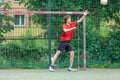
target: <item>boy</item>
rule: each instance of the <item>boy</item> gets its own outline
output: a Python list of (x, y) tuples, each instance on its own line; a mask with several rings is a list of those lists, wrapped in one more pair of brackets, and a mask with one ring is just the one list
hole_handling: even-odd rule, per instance
[(87, 10), (86, 10), (83, 15), (80, 19), (74, 22), (71, 22), (71, 17), (70, 16), (66, 16), (64, 17), (65, 25), (64, 23), (62, 27), (62, 31), (63, 31), (61, 36), (60, 37), (60, 43), (58, 47), (58, 49), (55, 54), (53, 58), (52, 62), (49, 68), (49, 71), (53, 72), (54, 70), (54, 64), (57, 58), (61, 52), (61, 51), (65, 50), (69, 52), (70, 54), (70, 64), (68, 68), (68, 71), (76, 71), (76, 70), (72, 68), (74, 59), (74, 52), (72, 48), (72, 44), (71, 46), (70, 41), (71, 41), (73, 37), (74, 31), (76, 29), (76, 25), (81, 22), (82, 22), (85, 17), (87, 16), (88, 12)]

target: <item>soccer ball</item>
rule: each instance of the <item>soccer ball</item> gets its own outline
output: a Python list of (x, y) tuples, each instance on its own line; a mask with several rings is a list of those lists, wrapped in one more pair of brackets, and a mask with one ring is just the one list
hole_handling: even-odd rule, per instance
[(100, 0), (100, 3), (103, 5), (105, 5), (109, 2), (106, 0)]

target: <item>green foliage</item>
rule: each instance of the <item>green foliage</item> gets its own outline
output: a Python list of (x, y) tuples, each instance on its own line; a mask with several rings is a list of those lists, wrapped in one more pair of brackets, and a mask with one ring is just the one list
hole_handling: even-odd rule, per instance
[(100, 35), (103, 37), (109, 37), (109, 33), (110, 29), (109, 27), (101, 27), (100, 30)]
[(10, 9), (11, 7), (10, 8), (11, 4), (11, 1), (8, 0), (7, 2), (4, 1), (0, 2), (0, 6), (3, 6), (2, 10), (3, 9)]
[[(4, 14), (0, 14), (0, 39), (1, 37), (3, 41), (4, 40), (3, 36), (4, 38), (3, 34), (9, 32), (14, 29), (13, 25), (10, 24), (13, 22), (13, 18), (10, 16)], [(0, 10), (3, 11), (7, 9), (10, 9), (10, 1), (6, 2), (4, 2), (0, 3), (0, 6), (2, 6), (4, 7)]]
[(117, 28), (118, 28), (116, 32), (111, 32), (111, 40), (110, 38), (108, 48), (106, 52), (108, 53), (108, 60), (110, 60), (112, 62), (120, 62), (120, 34), (119, 36), (120, 32), (120, 26), (113, 26)]
[(6, 33), (12, 30), (13, 30), (13, 25), (9, 24), (12, 22), (13, 22), (13, 18), (9, 16), (5, 15), (0, 15), (0, 35), (3, 35), (1, 34)]

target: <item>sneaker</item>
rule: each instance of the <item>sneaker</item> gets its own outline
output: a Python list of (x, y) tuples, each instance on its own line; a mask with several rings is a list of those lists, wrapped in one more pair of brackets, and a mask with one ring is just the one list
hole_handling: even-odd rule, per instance
[(54, 70), (54, 66), (52, 64), (49, 68), (49, 71), (53, 72)]
[(74, 68), (69, 67), (67, 70), (71, 72), (74, 72), (78, 70), (76, 69), (72, 69)]

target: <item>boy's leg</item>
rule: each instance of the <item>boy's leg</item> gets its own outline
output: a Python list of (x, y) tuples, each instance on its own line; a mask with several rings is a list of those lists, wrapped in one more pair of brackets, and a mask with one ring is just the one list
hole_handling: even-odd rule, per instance
[(59, 51), (58, 49), (54, 56), (51, 64), (49, 68), (49, 71), (53, 72), (54, 71), (53, 67), (54, 69), (54, 64), (56, 60), (60, 53), (60, 49)]
[(74, 60), (74, 51), (70, 51), (70, 65), (68, 69), (68, 71), (77, 71), (77, 69), (74, 69), (72, 68)]
[(70, 51), (70, 66), (68, 67), (72, 67), (73, 66), (74, 58), (74, 51)]
[(66, 45), (65, 50), (69, 51), (70, 55), (70, 63), (69, 67), (72, 67), (73, 66), (74, 56), (74, 52), (71, 44), (70, 43), (66, 43)]
[(61, 51), (59, 50), (58, 49), (54, 56), (52, 62), (51, 66), (52, 65), (54, 65), (54, 64)]

